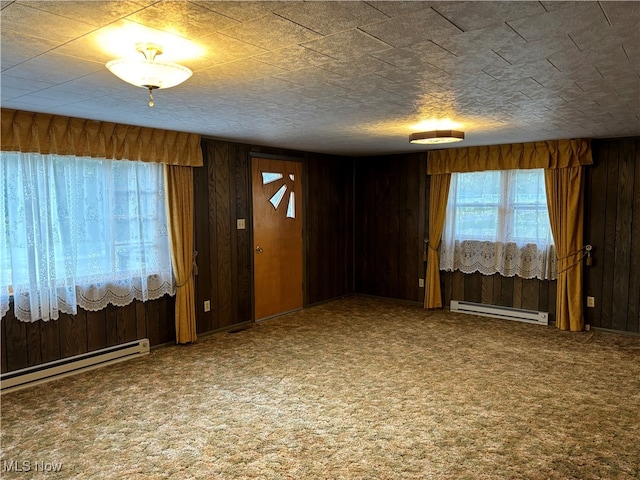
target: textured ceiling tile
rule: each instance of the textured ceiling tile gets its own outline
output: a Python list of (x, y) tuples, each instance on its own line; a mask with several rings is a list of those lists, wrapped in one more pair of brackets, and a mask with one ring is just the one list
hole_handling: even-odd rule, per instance
[(494, 52), (502, 58), (508, 63), (514, 65), (524, 64), (549, 58), (560, 52), (565, 56), (570, 57), (580, 56), (581, 54), (574, 42), (573, 43), (567, 35), (559, 37), (555, 37), (551, 39), (541, 39), (530, 42), (526, 42), (520, 41), (509, 44), (503, 45), (494, 49)]
[(412, 44), (416, 42), (425, 42), (430, 40), (438, 43), (443, 39), (460, 34), (462, 31), (440, 15), (431, 9), (421, 11), (416, 15), (397, 17), (381, 22), (375, 24), (363, 26), (361, 29), (393, 47), (404, 47)]
[(606, 27), (608, 23), (597, 2), (576, 2), (574, 6), (570, 9), (554, 10), (554, 11), (521, 19), (512, 20), (508, 23), (516, 32), (528, 41), (536, 40), (551, 37), (557, 37), (565, 35), (575, 30), (580, 30), (588, 27), (595, 30)]
[(245, 82), (282, 73), (282, 69), (251, 59), (238, 60), (238, 61), (216, 66), (206, 69), (198, 71), (199, 81), (205, 80), (215, 82), (222, 81)]
[(546, 78), (552, 77), (559, 72), (554, 68), (552, 64), (545, 59), (525, 63), (521, 63), (513, 65), (505, 65), (498, 67), (486, 67), (482, 70), (487, 74), (499, 81), (517, 80), (529, 77), (534, 77), (537, 79), (543, 79), (539, 82), (544, 84)]
[(332, 60), (323, 64), (322, 68), (342, 76), (349, 77), (355, 77), (374, 72), (381, 72), (389, 70), (396, 70), (395, 66), (381, 60), (370, 55), (362, 55), (343, 60)]
[(40, 55), (56, 47), (58, 43), (53, 41), (25, 35), (12, 31), (3, 31), (0, 45), (1, 67), (4, 70), (27, 60)]
[(326, 84), (326, 85), (318, 84), (320, 85), (309, 86), (293, 87), (292, 91), (304, 97), (315, 99), (324, 98), (333, 98), (339, 95), (344, 95), (347, 91), (339, 86)]
[[(407, 47), (403, 48), (390, 48), (380, 51), (372, 53), (369, 55), (388, 65), (396, 67), (401, 69), (404, 68), (425, 63), (429, 60), (435, 59), (435, 56), (430, 56), (423, 54), (419, 51)], [(451, 54), (441, 49), (439, 49), (448, 56)]]
[(590, 28), (585, 28), (572, 31), (570, 35), (572, 40), (581, 51), (590, 54), (599, 54), (606, 55), (608, 51), (623, 44), (628, 51), (636, 51), (640, 50), (640, 16), (636, 16), (635, 27), (618, 28), (607, 26), (597, 30)]
[(121, 0), (113, 1), (74, 1), (72, 6), (69, 1), (38, 1), (30, 0), (27, 2), (18, 2), (24, 3), (31, 7), (64, 17), (70, 18), (97, 26), (112, 22), (127, 16), (142, 9), (142, 6), (132, 1)]
[(295, 44), (299, 44), (320, 37), (317, 33), (278, 16), (273, 14), (270, 14), (265, 17), (224, 30), (225, 35), (250, 44), (255, 45), (267, 50), (272, 50)]
[(298, 70), (302, 68), (317, 66), (322, 66), (334, 60), (323, 54), (298, 45), (294, 45), (259, 55), (253, 56), (254, 59), (270, 65), (276, 66), (285, 70)]
[(192, 2), (212, 11), (240, 22), (247, 22), (267, 16), (271, 13), (289, 4), (289, 1), (245, 1), (196, 1)]
[(516, 19), (538, 14), (544, 13), (546, 9), (538, 2), (529, 1), (509, 2), (484, 1), (480, 2), (439, 2), (431, 7), (432, 8), (462, 30), (466, 31), (493, 26), (499, 26), (509, 21)]
[(293, 3), (284, 8), (276, 10), (279, 15), (322, 35), (328, 35), (340, 32), (371, 23), (383, 20), (388, 17), (372, 6), (364, 2), (348, 1), (334, 1), (328, 2), (321, 1), (317, 2)]
[[(54, 84), (69, 81), (104, 69), (104, 65), (96, 63), (52, 53), (50, 54), (37, 57), (22, 63), (3, 72), (15, 77), (38, 80)], [(65, 65), (62, 70), (59, 65)]]
[(12, 3), (0, 11), (0, 19), (2, 26), (2, 34), (4, 37), (5, 32), (15, 32), (36, 38), (40, 38), (57, 42), (66, 42), (83, 35), (94, 29), (95, 27), (86, 22), (69, 19), (30, 7), (28, 3), (24, 4)]
[(397, 1), (394, 0), (390, 1), (375, 1), (369, 4), (390, 18), (407, 15), (418, 15), (431, 8), (430, 6), (438, 2), (420, 1)]
[(223, 15), (218, 14), (193, 3), (180, 1), (162, 1), (127, 17), (128, 19), (156, 29), (175, 32), (186, 38), (196, 39), (238, 24), (237, 21)]
[(639, 28), (638, 21), (640, 17), (640, 2), (636, 1), (602, 1), (600, 5), (612, 27), (617, 28), (635, 27), (637, 29)]
[(478, 53), (482, 54), (494, 50), (498, 50), (508, 45), (523, 45), (528, 43), (509, 27), (505, 24), (497, 27), (489, 27), (471, 31), (438, 40), (435, 44), (457, 56), (465, 56), (469, 57)]
[[(30, 90), (24, 89), (7, 87), (5, 84), (0, 91), (0, 98), (3, 103), (12, 99), (21, 97), (30, 93)], [(5, 103), (3, 106), (7, 106)]]
[(3, 72), (2, 79), (2, 89), (6, 88), (10, 88), (26, 90), (32, 93), (55, 85), (54, 83), (43, 80), (39, 80), (32, 78), (25, 78), (12, 76), (9, 72)]
[(194, 70), (211, 66), (211, 62), (215, 63), (224, 63), (239, 60), (248, 57), (261, 54), (266, 51), (261, 48), (229, 37), (223, 34), (214, 33), (200, 38), (196, 42), (206, 50), (203, 59), (194, 61), (192, 68)]
[(386, 90), (393, 85), (398, 86), (394, 82), (375, 73), (369, 73), (358, 77), (356, 82), (353, 77), (347, 77), (337, 78), (331, 81), (331, 84), (338, 85), (351, 92), (356, 92), (358, 96), (360, 92), (371, 92), (379, 90)]
[(337, 60), (346, 59), (368, 53), (371, 53), (389, 48), (388, 45), (373, 37), (356, 29), (328, 36), (310, 42), (302, 43), (304, 47), (323, 54)]
[(314, 87), (320, 85), (337, 84), (346, 78), (341, 75), (331, 72), (320, 67), (309, 67), (297, 70), (274, 75), (275, 78), (289, 82), (296, 85)]

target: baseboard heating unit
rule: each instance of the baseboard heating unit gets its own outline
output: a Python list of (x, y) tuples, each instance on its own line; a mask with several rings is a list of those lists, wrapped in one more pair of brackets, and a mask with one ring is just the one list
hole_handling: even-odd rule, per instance
[(483, 316), (512, 320), (543, 325), (548, 325), (548, 313), (530, 310), (507, 307), (483, 304), (471, 302), (452, 300), (450, 304), (450, 311), (472, 314)]
[(39, 365), (5, 373), (0, 376), (0, 384), (1, 392), (5, 393), (29, 387), (56, 379), (83, 372), (148, 354), (150, 350), (149, 340), (146, 338), (75, 356), (62, 359)]

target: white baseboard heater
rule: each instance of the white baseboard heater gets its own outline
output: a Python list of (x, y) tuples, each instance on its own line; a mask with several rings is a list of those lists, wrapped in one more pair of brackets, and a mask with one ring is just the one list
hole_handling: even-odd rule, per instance
[(450, 304), (450, 310), (452, 311), (490, 317), (512, 320), (543, 325), (548, 325), (548, 313), (530, 310), (483, 304), (471, 302), (452, 300)]
[(15, 371), (8, 372), (0, 376), (0, 383), (1, 393), (18, 390), (50, 381), (123, 361), (150, 353), (150, 347), (149, 340), (145, 338), (131, 342), (114, 346), (99, 350), (42, 364)]

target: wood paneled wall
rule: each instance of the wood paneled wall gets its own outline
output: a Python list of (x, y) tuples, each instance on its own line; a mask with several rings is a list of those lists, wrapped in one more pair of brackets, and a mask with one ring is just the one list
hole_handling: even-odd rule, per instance
[(419, 302), (423, 302), (424, 288), (419, 287), (419, 279), (424, 277), (423, 246), (427, 214), (426, 153), (356, 159), (355, 164), (355, 289), (357, 293), (395, 298)]
[(306, 159), (305, 214), (305, 245), (306, 255), (305, 286), (305, 304), (310, 305), (353, 293), (354, 289), (354, 237), (353, 160), (326, 156), (310, 155)]
[[(259, 154), (299, 159), (303, 162), (305, 245), (305, 266), (304, 270), (305, 306), (353, 293), (353, 233), (352, 229), (353, 207), (353, 159), (205, 139), (202, 143), (205, 167), (196, 169), (194, 177), (195, 203), (195, 233), (198, 269), (196, 280), (197, 333), (214, 331), (253, 320), (253, 299), (252, 259), (251, 156)], [(236, 219), (245, 218), (246, 230), (236, 229)], [(211, 301), (211, 312), (203, 312), (206, 299)]]
[(592, 145), (595, 164), (587, 169), (586, 188), (585, 243), (593, 245), (593, 266), (585, 268), (585, 296), (595, 296), (595, 308), (586, 308), (586, 322), (596, 327), (629, 332), (640, 333), (640, 137), (605, 140), (593, 140)]
[(451, 300), (462, 300), (471, 302), (549, 312), (549, 322), (555, 322), (556, 300), (556, 281), (532, 279), (524, 279), (518, 276), (510, 277), (505, 277), (499, 274), (489, 275), (483, 275), (478, 272), (471, 274), (465, 274), (459, 271), (453, 272), (441, 272), (441, 284), (444, 306), (449, 307)]
[(1, 368), (3, 373), (20, 369), (148, 337), (152, 346), (175, 341), (175, 323), (174, 318), (175, 298), (167, 295), (157, 300), (146, 302), (135, 301), (124, 307), (116, 307), (109, 305), (105, 309), (95, 312), (78, 308), (78, 315), (60, 314), (60, 319), (46, 322), (42, 321), (27, 323), (19, 321), (15, 318), (12, 307), (0, 323), (2, 340), (1, 351)]
[[(220, 141), (202, 140), (204, 167), (195, 169), (194, 176), (195, 220), (195, 248), (198, 253), (197, 258), (198, 272), (195, 285), (197, 333), (209, 332), (252, 320), (251, 277), (251, 250), (250, 235), (251, 212), (249, 147)], [(243, 230), (236, 229), (236, 218), (245, 219), (248, 228)], [(207, 299), (211, 304), (210, 312), (204, 312), (204, 303)]]

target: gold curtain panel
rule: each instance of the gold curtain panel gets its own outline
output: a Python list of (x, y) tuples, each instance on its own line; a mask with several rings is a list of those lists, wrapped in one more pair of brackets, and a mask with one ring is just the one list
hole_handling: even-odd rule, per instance
[(590, 141), (586, 139), (577, 139), (573, 140), (556, 140), (526, 143), (456, 148), (430, 151), (428, 156), (427, 173), (431, 175), (458, 172), (468, 172), (492, 170), (529, 169), (539, 168), (552, 169), (573, 167), (583, 165), (589, 165), (593, 163)]
[(6, 109), (1, 110), (1, 150), (6, 151), (35, 152), (47, 154), (86, 156), (119, 160), (123, 159), (194, 167), (203, 166), (202, 153), (200, 143), (200, 135), (104, 122)]

